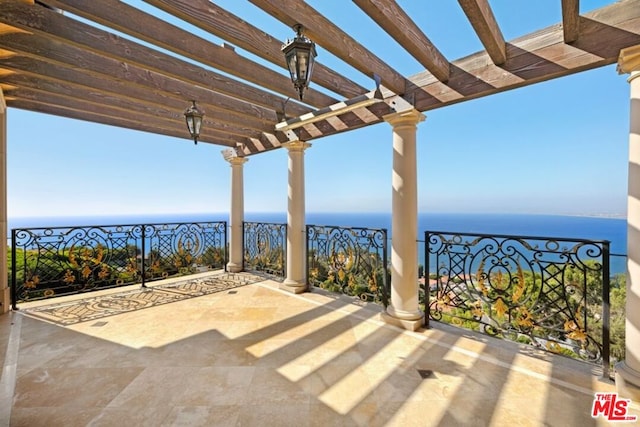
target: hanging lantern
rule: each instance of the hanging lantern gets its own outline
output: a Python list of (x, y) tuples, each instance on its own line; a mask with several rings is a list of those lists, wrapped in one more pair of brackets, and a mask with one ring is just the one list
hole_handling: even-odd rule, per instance
[(282, 48), (291, 77), (293, 84), (299, 95), (300, 100), (302, 100), (304, 91), (309, 85), (313, 69), (314, 61), (316, 56), (315, 43), (302, 34), (303, 29), (302, 25), (298, 24), (293, 27), (297, 34), (293, 40), (289, 40)]
[(192, 105), (187, 108), (184, 113), (185, 118), (188, 130), (190, 134), (194, 141), (194, 144), (196, 144), (199, 137), (202, 124), (203, 120), (204, 112), (199, 109), (196, 105), (196, 101), (192, 100)]

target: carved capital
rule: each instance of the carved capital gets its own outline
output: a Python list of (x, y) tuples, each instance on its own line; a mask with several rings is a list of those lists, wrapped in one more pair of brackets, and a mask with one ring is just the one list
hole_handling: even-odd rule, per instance
[(426, 119), (426, 116), (422, 113), (415, 109), (414, 109), (404, 111), (390, 114), (383, 116), (383, 120), (389, 123), (394, 127), (403, 126), (409, 125), (414, 126)]
[(230, 164), (232, 166), (241, 165), (247, 162), (248, 160), (247, 158), (243, 157), (233, 157), (227, 160)]
[(303, 141), (297, 140), (296, 141), (286, 142), (288, 143), (284, 143), (281, 145), (291, 152), (302, 151), (302, 152), (306, 149), (312, 146), (311, 145), (311, 144)]

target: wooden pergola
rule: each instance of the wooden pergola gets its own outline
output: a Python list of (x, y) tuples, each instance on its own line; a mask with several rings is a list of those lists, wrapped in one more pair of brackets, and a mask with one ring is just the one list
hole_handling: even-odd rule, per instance
[[(189, 138), (182, 112), (193, 100), (207, 112), (199, 141), (223, 146), (232, 169), (230, 218), (230, 272), (242, 269), (243, 165), (249, 156), (286, 146), (289, 153), (287, 251), (285, 290), (296, 293), (306, 291), (304, 235), (304, 152), (310, 141), (385, 121), (393, 127), (391, 299), (381, 318), (388, 323), (414, 330), (423, 326), (423, 314), (418, 303), (417, 256), (415, 240), (417, 234), (416, 131), (422, 112), (618, 62), (618, 71), (631, 74), (631, 124), (629, 157), (626, 358), (617, 367), (617, 384), (624, 395), (640, 400), (640, 269), (640, 92), (640, 0), (623, 0), (581, 15), (578, 0), (562, 0), (544, 3), (561, 11), (561, 22), (507, 42), (487, 0), (459, 0), (446, 5), (461, 8), (484, 49), (463, 58), (447, 58), (428, 37), (428, 33), (395, 0), (352, 0), (356, 5), (425, 69), (408, 77), (372, 53), (365, 39), (357, 40), (302, 0), (248, 0), (290, 28), (302, 24), (306, 37), (372, 81), (371, 87), (364, 87), (328, 66), (316, 62), (311, 87), (306, 90), (303, 101), (296, 101), (298, 95), (287, 73), (281, 40), (264, 32), (259, 22), (250, 23), (208, 0), (143, 0), (159, 12), (152, 14), (117, 0), (0, 0), (0, 234), (7, 232), (6, 172), (6, 108), (16, 108), (180, 138)], [(0, 246), (0, 311), (8, 312), (10, 296), (6, 281), (6, 245)], [(181, 22), (223, 41), (221, 46), (181, 28)]]
[[(394, 108), (394, 102), (406, 102), (421, 112), (617, 62), (619, 50), (640, 43), (640, 1), (621, 1), (587, 14), (579, 15), (579, 0), (563, 0), (547, 5), (562, 9), (562, 22), (512, 41), (505, 41), (487, 0), (462, 0), (450, 6), (462, 8), (485, 50), (460, 59), (446, 58), (429, 39), (427, 30), (419, 27), (397, 2), (388, 0), (353, 0), (364, 14), (368, 15), (426, 69), (414, 76), (404, 76), (365, 47), (366, 40), (356, 40), (302, 0), (250, 0), (254, 4), (290, 27), (300, 23), (311, 40), (371, 79), (371, 87), (364, 87), (319, 62), (315, 66), (312, 85), (305, 93), (304, 102), (298, 102), (281, 52), (282, 42), (260, 29), (260, 23), (250, 23), (207, 0), (145, 0), (145, 2), (226, 42), (222, 47), (118, 0), (0, 0), (0, 83), (8, 108), (17, 108), (182, 138), (187, 138), (182, 113), (191, 99), (207, 112), (200, 141), (237, 148), (240, 156), (276, 149), (293, 137), (275, 128), (277, 123), (306, 115), (324, 115), (294, 130), (297, 138), (307, 141), (377, 123)], [(379, 76), (385, 101), (340, 112), (345, 103), (374, 90), (374, 76)], [(236, 47), (275, 65), (269, 68), (236, 51)]]

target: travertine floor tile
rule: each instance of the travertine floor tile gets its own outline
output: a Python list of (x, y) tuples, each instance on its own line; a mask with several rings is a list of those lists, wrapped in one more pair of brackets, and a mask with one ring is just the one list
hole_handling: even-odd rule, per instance
[(75, 369), (65, 368), (38, 368), (30, 371), (22, 376), (17, 383), (15, 391), (14, 407), (55, 407), (84, 408), (105, 406), (114, 400), (140, 376), (143, 370), (139, 368), (97, 368), (79, 368)]
[(239, 425), (238, 419), (242, 406), (217, 406), (177, 406), (172, 408), (172, 410), (160, 425), (168, 427), (233, 427)]
[(436, 324), (432, 329), (410, 333), (385, 325), (379, 319), (380, 308), (321, 293), (293, 295), (278, 290), (275, 282), (248, 285), (227, 291), (63, 327), (28, 317), (28, 312), (14, 313), (0, 319), (0, 343), (7, 347), (12, 327), (11, 316), (21, 316), (17, 371), (10, 425), (21, 426), (329, 426), (457, 426), (552, 425), (565, 426), (604, 425), (602, 421), (589, 417), (594, 391), (614, 391), (612, 384), (597, 381), (588, 365), (546, 355), (538, 358), (528, 357), (520, 346), (512, 345)]

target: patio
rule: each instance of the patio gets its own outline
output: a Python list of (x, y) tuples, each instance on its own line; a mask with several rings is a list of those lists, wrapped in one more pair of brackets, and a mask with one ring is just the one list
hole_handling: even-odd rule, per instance
[[(0, 318), (0, 338), (5, 347), (1, 382), (3, 425), (23, 426), (128, 425), (297, 425), (364, 425), (368, 426), (397, 425), (597, 425), (605, 421), (590, 417), (594, 392), (615, 392), (615, 384), (599, 380), (598, 368), (561, 357), (533, 352), (528, 348), (432, 322), (431, 329), (408, 332), (381, 322), (382, 307), (319, 291), (297, 295), (277, 289), (280, 283), (247, 273), (231, 275), (219, 272), (202, 274), (195, 278), (156, 282), (145, 291), (136, 286), (101, 292), (103, 302), (118, 295), (193, 293), (187, 298), (129, 311), (125, 304), (118, 315), (112, 303), (93, 304), (107, 308), (102, 316), (95, 314), (75, 323), (67, 317), (57, 317), (44, 307), (81, 307), (86, 298), (69, 297), (51, 302), (21, 304), (20, 309)], [(194, 288), (225, 279), (228, 286), (196, 295)], [(93, 292), (89, 299), (101, 301)], [(640, 414), (636, 406), (631, 413)]]
[[(578, 0), (556, 2), (558, 21), (506, 41), (487, 0), (457, 1), (472, 32), (471, 47), (458, 58), (445, 56), (422, 30), (429, 27), (393, 1), (354, 1), (358, 13), (366, 15), (393, 44), (421, 64), (418, 74), (407, 75), (368, 49), (379, 48), (368, 36), (352, 35), (303, 0), (250, 0), (240, 13), (254, 7), (278, 20), (287, 33), (268, 34), (263, 19), (246, 20), (207, 0), (148, 0), (144, 2), (55, 0), (0, 0), (0, 182), (7, 183), (7, 111), (15, 108), (92, 122), (220, 146), (230, 167), (229, 235), (222, 238), (229, 276), (202, 276), (196, 281), (155, 282), (147, 291), (134, 285), (84, 300), (69, 299), (20, 305), (20, 311), (10, 311), (6, 246), (0, 250), (0, 334), (5, 345), (1, 383), (3, 424), (20, 426), (127, 425), (594, 425), (606, 421), (590, 416), (595, 392), (616, 392), (615, 384), (601, 381), (596, 367), (432, 322), (426, 330), (419, 298), (417, 247), (417, 129), (428, 111), (616, 63), (620, 73), (630, 74), (630, 122), (626, 356), (616, 367), (618, 390), (638, 404), (640, 393), (640, 267), (639, 143), (640, 55), (640, 1), (618, 1), (589, 12), (582, 11)], [(308, 289), (305, 208), (305, 150), (323, 138), (382, 123), (391, 126), (391, 227), (389, 296), (387, 309)], [(287, 216), (283, 283), (243, 273), (244, 166), (251, 157), (279, 149), (287, 151)], [(147, 227), (141, 227), (141, 246), (119, 245), (121, 264), (103, 262), (103, 248), (91, 235), (77, 246), (83, 253), (55, 252), (55, 261), (66, 257), (71, 268), (63, 270), (65, 284), (109, 278), (132, 269), (129, 279), (146, 279), (154, 264), (145, 265)], [(282, 46), (294, 26), (340, 62), (338, 67), (311, 63), (301, 56), (297, 71), (313, 81), (290, 81)], [(7, 235), (7, 187), (0, 184), (0, 233)], [(197, 104), (208, 113), (199, 127), (189, 106)], [(28, 289), (36, 288), (41, 276), (22, 276)], [(496, 297), (489, 309), (504, 314), (504, 300)], [(581, 324), (564, 322), (581, 334)], [(379, 259), (386, 269), (386, 254)]]

